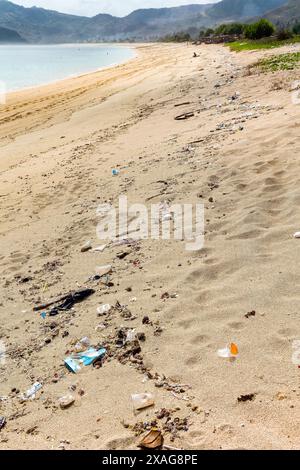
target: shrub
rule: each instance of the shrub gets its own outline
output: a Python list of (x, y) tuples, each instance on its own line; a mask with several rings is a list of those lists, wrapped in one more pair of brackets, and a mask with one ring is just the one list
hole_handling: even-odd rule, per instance
[(290, 39), (293, 37), (293, 33), (290, 30), (282, 28), (278, 30), (277, 29), (276, 38), (280, 41), (282, 41)]
[(261, 20), (255, 23), (246, 26), (244, 31), (246, 39), (258, 40), (256, 39), (261, 39), (265, 37), (269, 37), (275, 32), (275, 28), (271, 22), (265, 19), (261, 19)]
[(293, 28), (293, 33), (297, 35), (300, 34), (300, 22), (299, 22), (295, 24)]

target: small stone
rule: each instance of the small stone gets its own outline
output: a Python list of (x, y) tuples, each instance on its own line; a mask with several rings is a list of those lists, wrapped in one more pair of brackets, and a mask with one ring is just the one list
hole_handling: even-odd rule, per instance
[(61, 397), (59, 400), (59, 405), (62, 410), (67, 409), (73, 405), (75, 401), (75, 398), (71, 395), (66, 395), (68, 396)]
[(287, 395), (281, 392), (278, 392), (276, 395), (276, 399), (280, 401), (287, 399)]

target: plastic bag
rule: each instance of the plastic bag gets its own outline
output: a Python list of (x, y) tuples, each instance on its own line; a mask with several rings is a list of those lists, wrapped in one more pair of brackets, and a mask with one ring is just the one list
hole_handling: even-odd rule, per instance
[(154, 405), (155, 404), (153, 395), (150, 393), (143, 393), (141, 394), (134, 394), (131, 396), (133, 404), (134, 409), (135, 411), (139, 411)]

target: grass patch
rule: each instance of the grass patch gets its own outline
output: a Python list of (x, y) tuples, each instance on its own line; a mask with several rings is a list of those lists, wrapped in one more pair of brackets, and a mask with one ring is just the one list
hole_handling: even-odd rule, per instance
[(267, 38), (259, 40), (243, 40), (230, 43), (226, 44), (232, 51), (238, 52), (250, 50), (268, 49), (281, 47), (287, 45), (298, 43), (300, 42), (300, 36), (295, 36), (293, 38), (281, 41), (277, 40), (273, 38)]
[(275, 72), (281, 70), (292, 70), (299, 66), (300, 58), (300, 52), (293, 53), (281, 54), (276, 56), (272, 56), (269, 58), (263, 59), (258, 62), (254, 65), (260, 67), (264, 71), (268, 72), (269, 71)]

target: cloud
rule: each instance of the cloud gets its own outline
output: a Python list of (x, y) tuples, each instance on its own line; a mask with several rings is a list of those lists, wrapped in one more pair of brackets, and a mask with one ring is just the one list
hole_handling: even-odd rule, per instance
[(78, 15), (92, 16), (101, 13), (108, 13), (117, 16), (124, 16), (134, 10), (142, 8), (154, 8), (167, 7), (191, 4), (213, 3), (217, 0), (145, 0), (65, 0), (13, 0), (14, 3), (27, 7), (38, 6), (40, 7)]

